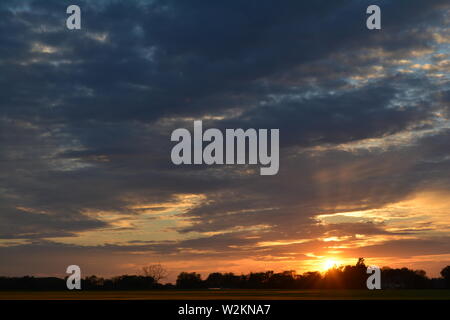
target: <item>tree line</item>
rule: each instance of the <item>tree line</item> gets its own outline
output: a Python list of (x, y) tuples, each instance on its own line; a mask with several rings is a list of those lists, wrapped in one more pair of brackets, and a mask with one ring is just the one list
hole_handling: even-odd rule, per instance
[[(181, 272), (178, 276), (175, 284), (168, 283), (164, 284), (159, 283), (167, 276), (167, 271), (160, 265), (151, 265), (143, 268), (143, 275), (124, 275), (107, 279), (95, 276), (89, 276), (82, 279), (82, 290), (144, 290), (167, 289), (206, 289), (210, 288), (225, 289), (366, 289), (366, 281), (369, 276), (366, 272), (367, 268), (362, 257), (355, 265), (336, 266), (323, 273), (317, 272), (307, 272), (299, 275), (294, 271), (285, 271), (278, 273), (272, 271), (260, 272), (252, 272), (248, 274), (221, 273), (217, 272), (211, 273), (204, 279), (197, 272)], [(413, 270), (406, 268), (396, 268), (382, 267), (381, 272), (382, 289), (450, 289), (450, 265), (441, 270), (441, 278), (428, 278), (424, 270)], [(23, 277), (0, 277), (0, 290), (22, 290), (26, 291), (37, 290), (66, 290), (66, 279), (51, 277), (42, 278), (27, 276)]]

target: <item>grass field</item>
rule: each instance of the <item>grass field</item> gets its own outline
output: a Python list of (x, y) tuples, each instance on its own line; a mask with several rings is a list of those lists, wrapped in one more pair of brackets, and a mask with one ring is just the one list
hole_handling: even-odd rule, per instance
[(165, 291), (77, 291), (31, 292), (0, 292), (0, 300), (222, 300), (329, 300), (375, 300), (379, 299), (394, 300), (450, 300), (450, 290), (376, 290), (372, 291), (366, 290), (191, 290), (169, 290)]

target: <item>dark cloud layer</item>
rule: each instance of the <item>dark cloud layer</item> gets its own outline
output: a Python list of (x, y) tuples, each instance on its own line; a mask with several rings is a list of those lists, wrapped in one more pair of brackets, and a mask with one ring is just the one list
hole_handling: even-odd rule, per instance
[[(3, 1), (0, 5), (0, 210), (0, 239), (17, 239), (27, 243), (16, 247), (0, 247), (1, 258), (27, 251), (36, 246), (45, 251), (63, 244), (43, 244), (42, 239), (61, 237), (69, 239), (82, 232), (108, 229), (112, 224), (93, 212), (114, 212), (118, 215), (137, 217), (142, 213), (132, 203), (176, 205), (180, 194), (202, 195), (205, 200), (176, 215), (190, 223), (173, 228), (182, 236), (194, 232), (201, 235), (195, 239), (135, 245), (112, 250), (140, 250), (166, 255), (175, 253), (182, 257), (184, 248), (215, 251), (239, 258), (259, 246), (261, 242), (317, 239), (327, 236), (399, 236), (381, 224), (361, 222), (327, 225), (317, 222), (316, 215), (336, 213), (344, 206), (348, 211), (376, 209), (400, 201), (421, 190), (448, 190), (449, 155), (447, 122), (449, 106), (448, 70), (443, 69), (444, 79), (430, 76), (426, 71), (404, 72), (398, 68), (401, 61), (420, 61), (429, 53), (443, 53), (433, 35), (442, 32), (448, 22), (448, 0), (413, 1), (265, 1), (79, 1), (83, 18), (80, 32), (65, 29), (65, 10), (70, 1), (30, 1)], [(280, 173), (275, 177), (262, 177), (254, 173), (254, 167), (176, 167), (170, 163), (170, 132), (181, 126), (192, 127), (192, 118), (204, 118), (204, 125), (221, 128), (281, 128)], [(383, 9), (383, 30), (370, 32), (365, 28), (366, 5), (379, 3)], [(406, 134), (414, 136), (409, 142), (360, 147), (356, 152), (344, 146)], [(395, 250), (416, 246), (407, 240), (391, 244)], [(264, 249), (272, 255), (283, 255), (284, 246)], [(423, 254), (436, 243), (419, 240)], [(293, 245), (296, 250), (306, 250), (303, 243)], [(439, 253), (448, 253), (448, 247), (440, 246)], [(375, 254), (382, 246), (367, 249)], [(321, 244), (309, 242), (311, 247), (319, 248)], [(110, 247), (97, 248), (109, 252)]]

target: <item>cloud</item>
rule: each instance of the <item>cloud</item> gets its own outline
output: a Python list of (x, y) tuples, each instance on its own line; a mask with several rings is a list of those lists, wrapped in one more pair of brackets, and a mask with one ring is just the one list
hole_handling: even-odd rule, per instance
[[(435, 240), (423, 239), (449, 230), (435, 221), (427, 229), (411, 228), (407, 220), (400, 227), (388, 217), (393, 206), (421, 191), (448, 190), (448, 50), (443, 27), (449, 7), (447, 1), (383, 1), (383, 32), (367, 32), (364, 21), (367, 1), (345, 1), (337, 3), (326, 1), (287, 1), (282, 5), (269, 1), (195, 1), (188, 4), (177, 1), (81, 1), (83, 29), (75, 32), (65, 29), (65, 1), (12, 1), (0, 4), (0, 87), (0, 167), (0, 237), (3, 243), (22, 243), (1, 248), (13, 268), (26, 252), (38, 247), (57, 256), (63, 250), (73, 250), (74, 257), (82, 252), (118, 252), (129, 257), (137, 252), (186, 261), (199, 257), (241, 259), (248, 257), (259, 261), (289, 256), (294, 260), (307, 259), (309, 252), (324, 256), (331, 248), (322, 239), (336, 239), (352, 248), (361, 244), (357, 234), (385, 244), (368, 244), (370, 255), (386, 249), (397, 253), (396, 242), (406, 249), (423, 240), (423, 255)], [(193, 119), (204, 118), (204, 127), (280, 128), (282, 144), (279, 175), (262, 179), (252, 166), (173, 166), (170, 161), (170, 132), (179, 127), (191, 128)], [(317, 216), (364, 211), (367, 217), (353, 217), (352, 222), (324, 223)], [(369, 210), (387, 210), (381, 222), (368, 214)], [(410, 214), (415, 223), (428, 223), (428, 218)], [(141, 208), (164, 208), (158, 215)], [(356, 254), (362, 251), (342, 249), (342, 254)]]

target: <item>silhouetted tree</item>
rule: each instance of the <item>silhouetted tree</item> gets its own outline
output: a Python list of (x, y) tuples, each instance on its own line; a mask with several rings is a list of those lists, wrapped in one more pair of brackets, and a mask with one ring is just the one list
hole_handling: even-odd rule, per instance
[(368, 275), (367, 274), (367, 267), (365, 264), (364, 258), (359, 258), (355, 266), (348, 265), (343, 268), (342, 277), (343, 288), (350, 289), (366, 289), (366, 283)]
[(224, 286), (224, 278), (222, 274), (217, 272), (216, 272), (208, 275), (207, 279), (205, 280), (207, 288), (223, 288)]
[(135, 290), (156, 289), (157, 285), (156, 281), (151, 277), (140, 276), (132, 275), (125, 275), (113, 278), (113, 285), (114, 289), (119, 290)]
[(194, 272), (189, 273), (187, 272), (181, 272), (178, 276), (176, 281), (176, 285), (178, 288), (185, 289), (195, 289), (202, 288), (203, 286), (203, 282), (201, 279), (201, 275)]
[(87, 277), (82, 280), (82, 285), (80, 286), (84, 289), (82, 290), (98, 290), (103, 288), (105, 280), (102, 278), (97, 277), (94, 275)]
[(440, 273), (441, 275), (444, 279), (446, 288), (450, 288), (450, 265), (442, 269)]
[(248, 288), (257, 289), (266, 288), (268, 282), (270, 278), (274, 273), (273, 271), (266, 271), (268, 272), (250, 273), (250, 274), (247, 279), (246, 283), (246, 287)]
[(295, 288), (295, 282), (296, 272), (292, 270), (288, 271), (285, 271), (281, 273), (276, 273), (271, 275), (267, 282), (267, 287), (270, 288), (291, 289)]
[(168, 273), (166, 269), (160, 264), (152, 264), (154, 265), (143, 266), (142, 270), (145, 276), (153, 278), (156, 282), (161, 282), (159, 281), (167, 277)]
[(422, 289), (431, 288), (431, 280), (426, 277), (425, 271), (421, 270), (411, 270), (407, 268), (393, 269), (386, 267), (382, 269), (381, 282), (382, 280), (382, 288), (399, 289)]
[[(82, 280), (82, 289), (87, 290), (135, 290), (168, 289), (176, 288), (187, 289), (214, 288), (242, 288), (265, 289), (318, 289), (322, 288), (333, 289), (366, 289), (367, 269), (363, 258), (359, 258), (356, 264), (332, 268), (323, 274), (319, 272), (308, 272), (298, 275), (293, 271), (285, 271), (278, 273), (272, 271), (260, 272), (252, 272), (246, 275), (236, 275), (232, 273), (212, 273), (203, 281), (199, 273), (191, 272), (183, 272), (179, 274), (175, 286), (171, 284), (160, 285), (155, 279), (165, 275), (165, 270), (159, 265), (148, 266), (144, 271), (148, 276), (124, 275), (108, 279), (92, 276), (87, 277)], [(384, 267), (381, 274), (382, 288), (405, 289), (417, 289), (450, 287), (450, 266), (446, 266), (441, 272), (443, 278), (435, 279), (429, 279), (424, 270), (412, 270), (407, 268), (395, 269)], [(27, 277), (0, 277), (0, 290), (67, 290), (65, 279), (55, 278), (38, 278), (26, 276)], [(154, 274), (156, 278), (148, 275)]]
[(307, 272), (297, 277), (295, 287), (299, 289), (315, 289), (320, 287), (320, 284), (322, 280), (322, 276), (320, 272)]
[(328, 289), (338, 289), (342, 288), (346, 285), (343, 281), (343, 267), (333, 266), (335, 267), (330, 268), (325, 274), (322, 280), (322, 285), (321, 287)]
[(66, 284), (64, 279), (52, 277), (38, 278), (34, 277), (26, 276), (21, 278), (13, 277), (0, 277), (0, 290), (28, 290), (32, 291), (37, 290), (62, 290), (66, 289)]

